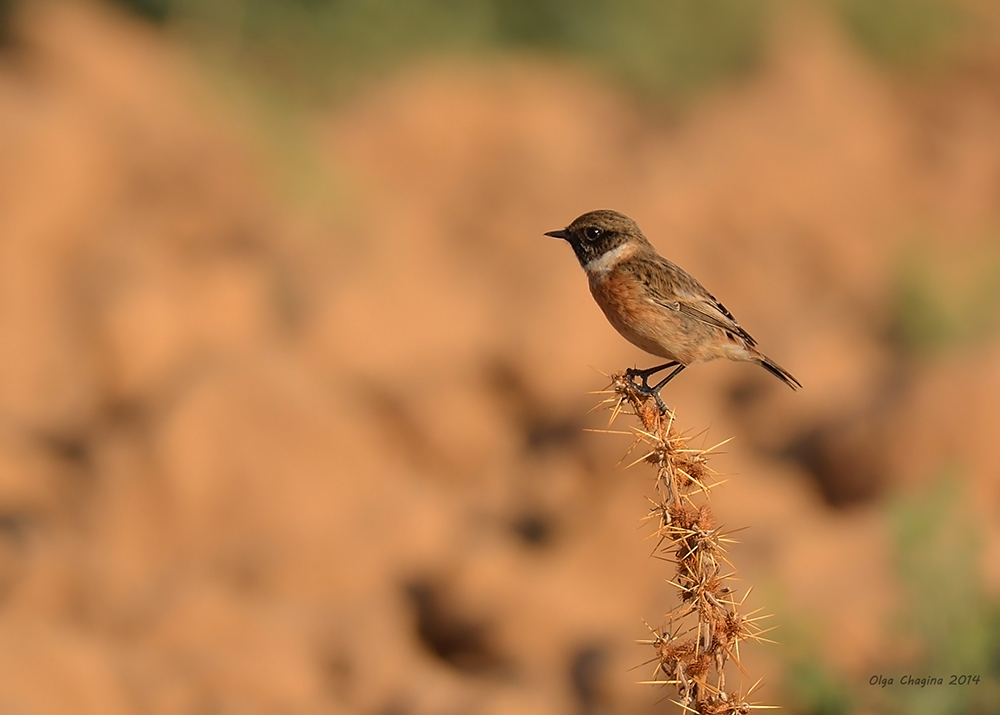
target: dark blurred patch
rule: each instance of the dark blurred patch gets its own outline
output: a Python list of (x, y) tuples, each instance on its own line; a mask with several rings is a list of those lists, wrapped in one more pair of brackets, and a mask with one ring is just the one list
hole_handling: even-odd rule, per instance
[(565, 42), (567, 29), (570, 25), (566, 13), (570, 8), (559, 2), (531, 0), (507, 0), (496, 4), (496, 19), (498, 33), (502, 41), (515, 45), (551, 45)]
[(106, 399), (102, 416), (102, 422), (107, 426), (114, 429), (144, 430), (149, 428), (152, 418), (153, 408), (150, 403), (154, 400), (144, 396), (142, 397), (118, 397)]
[(64, 515), (74, 522), (84, 519), (93, 497), (97, 491), (100, 475), (94, 461), (94, 447), (92, 434), (82, 432), (63, 432), (54, 430), (34, 433), (33, 439), (52, 460), (58, 501)]
[(571, 686), (578, 707), (577, 712), (581, 715), (600, 715), (610, 711), (610, 701), (607, 684), (607, 667), (610, 659), (606, 647), (594, 644), (589, 644), (579, 648), (573, 653), (570, 661), (569, 674)]
[(296, 279), (291, 270), (279, 265), (273, 273), (273, 278), (271, 286), (271, 295), (278, 319), (282, 328), (290, 335), (298, 333), (305, 324), (305, 319), (307, 312), (307, 302), (300, 290)]
[(545, 414), (527, 415), (524, 421), (526, 444), (530, 451), (542, 451), (551, 447), (569, 447), (579, 442), (582, 432), (582, 422), (575, 416), (556, 416)]
[(825, 415), (805, 424), (787, 414), (776, 413), (772, 404), (764, 398), (771, 386), (763, 381), (747, 380), (736, 383), (729, 392), (730, 403), (754, 447), (764, 453), (797, 462), (811, 477), (826, 504), (835, 508), (846, 508), (870, 502), (883, 496), (891, 478), (889, 461), (886, 452), (888, 445), (887, 430), (896, 422), (902, 398), (909, 388), (912, 377), (907, 361), (901, 359), (868, 398), (866, 403), (853, 410)]
[(515, 535), (526, 545), (530, 547), (540, 549), (550, 546), (553, 541), (555, 526), (553, 519), (541, 513), (532, 511), (525, 511), (515, 517), (511, 522), (510, 526)]
[(365, 403), (374, 411), (375, 417), (385, 434), (387, 444), (392, 444), (393, 448), (399, 450), (411, 463), (430, 472), (446, 474), (452, 472), (454, 467), (446, 454), (435, 445), (401, 396), (383, 385), (372, 382), (361, 385)]
[(420, 643), (432, 654), (457, 670), (468, 674), (483, 675), (497, 672), (503, 668), (504, 661), (490, 644), (489, 626), (483, 619), (471, 617), (455, 604), (442, 583), (420, 578), (405, 585), (405, 594), (415, 610), (417, 633)]
[(332, 640), (321, 647), (317, 655), (326, 686), (334, 699), (341, 703), (346, 703), (350, 701), (355, 680), (355, 669), (349, 654), (342, 646)]
[(397, 701), (399, 699), (394, 699), (375, 711), (376, 715), (408, 715), (412, 712), (412, 708), (405, 703)]
[(814, 426), (799, 437), (787, 448), (785, 455), (800, 463), (811, 475), (827, 504), (836, 508), (844, 508), (869, 502), (883, 494), (888, 481), (886, 461), (882, 453), (883, 445), (880, 440), (878, 424), (857, 416)]
[(162, 23), (168, 19), (170, 15), (171, 0), (112, 0), (113, 4), (123, 7), (141, 17), (156, 23)]
[(763, 380), (757, 379), (742, 379), (731, 385), (727, 396), (732, 407), (739, 411), (749, 410), (754, 408), (759, 404), (761, 399), (767, 394), (770, 388)]
[(4, 602), (23, 577), (32, 549), (30, 548), (29, 533), (36, 524), (36, 516), (18, 509), (9, 508), (0, 510), (0, 605)]
[(19, 510), (4, 509), (0, 508), (0, 537), (19, 545), (24, 543), (27, 537), (29, 531), (35, 521), (35, 516), (27, 512)]
[(36, 438), (41, 445), (54, 456), (71, 466), (85, 470), (89, 470), (91, 463), (91, 446), (87, 435), (80, 433), (67, 433), (46, 432), (37, 434)]
[(489, 384), (500, 398), (511, 417), (523, 433), (525, 447), (528, 452), (541, 452), (551, 449), (577, 449), (582, 441), (584, 424), (577, 410), (558, 415), (553, 408), (545, 404), (540, 396), (532, 389), (521, 371), (507, 359), (497, 358), (488, 366), (487, 379)]
[(0, 47), (6, 46), (10, 40), (10, 27), (14, 6), (17, 0), (0, 0)]

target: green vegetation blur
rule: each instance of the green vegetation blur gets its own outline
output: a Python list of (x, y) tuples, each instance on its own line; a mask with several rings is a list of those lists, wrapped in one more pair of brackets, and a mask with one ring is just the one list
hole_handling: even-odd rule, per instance
[(969, 520), (961, 496), (961, 469), (951, 468), (928, 493), (902, 497), (890, 508), (890, 520), (896, 546), (896, 566), (907, 595), (906, 606), (897, 615), (900, 640), (916, 642), (918, 656), (897, 671), (902, 678), (907, 673), (916, 681), (926, 676), (943, 677), (944, 685), (931, 687), (901, 685), (891, 689), (870, 689), (869, 693), (881, 696), (884, 712), (914, 715), (971, 715), (995, 713), (1000, 702), (1000, 604), (984, 591), (979, 572), (981, 537)]
[[(385, 71), (423, 55), (486, 53), (516, 50), (569, 55), (609, 73), (636, 90), (662, 97), (679, 97), (752, 69), (760, 56), (769, 22), (779, 5), (777, 0), (504, 0), (362, 0), (114, 0), (154, 22), (182, 26), (207, 44), (216, 42), (238, 55), (237, 59), (257, 76), (299, 95), (323, 98), (337, 95), (371, 74)], [(896, 64), (920, 64), (937, 56), (949, 33), (958, 23), (959, 12), (950, 0), (808, 0), (839, 17), (850, 34), (874, 56)]]
[[(820, 654), (808, 625), (791, 620), (786, 639), (791, 651), (785, 686), (798, 711), (810, 715), (845, 715), (859, 710), (897, 715), (992, 715), (1000, 705), (1000, 603), (984, 590), (978, 571), (982, 538), (963, 511), (961, 468), (945, 469), (936, 484), (927, 491), (896, 499), (886, 514), (893, 538), (895, 568), (904, 592), (892, 626), (900, 644), (899, 652), (886, 654), (885, 662), (872, 666), (873, 675), (894, 681), (885, 687), (835, 673)], [(942, 685), (907, 684), (902, 680), (908, 676), (915, 682), (925, 678), (942, 678)]]
[(934, 355), (954, 347), (975, 347), (995, 335), (1000, 325), (1000, 250), (995, 236), (989, 236), (971, 248), (960, 250), (933, 250), (924, 244), (916, 243), (901, 257), (894, 288), (894, 322), (891, 328), (891, 336), (908, 355)]

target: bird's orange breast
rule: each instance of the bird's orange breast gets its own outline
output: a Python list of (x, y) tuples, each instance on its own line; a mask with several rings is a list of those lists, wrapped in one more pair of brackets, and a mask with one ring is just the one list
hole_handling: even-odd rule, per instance
[(648, 301), (642, 285), (630, 272), (616, 268), (600, 276), (590, 276), (590, 289), (595, 300), (613, 327), (630, 342), (648, 353), (672, 360), (687, 363), (673, 348), (669, 335), (677, 329), (670, 324), (679, 320), (677, 315)]

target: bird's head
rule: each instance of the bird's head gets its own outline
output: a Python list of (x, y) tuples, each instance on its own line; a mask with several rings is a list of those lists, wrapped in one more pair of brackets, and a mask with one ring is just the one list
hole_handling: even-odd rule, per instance
[(563, 239), (570, 243), (580, 263), (588, 273), (602, 268), (606, 269), (611, 266), (603, 266), (610, 258), (619, 257), (647, 242), (637, 224), (627, 216), (614, 210), (596, 210), (581, 215), (564, 229), (546, 232), (546, 236)]

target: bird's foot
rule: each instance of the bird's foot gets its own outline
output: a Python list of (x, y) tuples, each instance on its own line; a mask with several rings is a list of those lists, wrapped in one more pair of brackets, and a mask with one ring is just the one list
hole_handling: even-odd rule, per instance
[(641, 389), (649, 390), (651, 388), (648, 384), (648, 378), (651, 373), (648, 371), (640, 370), (636, 368), (629, 368), (625, 370), (625, 375), (633, 386), (639, 390), (640, 386), (636, 381), (637, 376), (642, 378)]
[[(634, 385), (635, 383), (635, 377), (642, 377), (642, 386), (647, 390), (652, 389), (648, 383), (649, 377), (667, 368), (678, 365), (677, 361), (671, 361), (666, 363), (642, 370), (634, 367), (626, 369), (625, 374)], [(660, 384), (665, 384), (665, 381)]]
[[(657, 405), (663, 412), (667, 412), (668, 408), (661, 398), (659, 391), (662, 385), (651, 387), (648, 383), (648, 379), (651, 372), (630, 368), (625, 371), (625, 375), (628, 379), (635, 392), (645, 397), (651, 397), (655, 398)], [(636, 380), (637, 377), (641, 378), (641, 383)]]
[[(686, 366), (673, 361), (668, 363), (643, 370), (632, 368), (626, 369), (625, 374), (633, 388), (638, 394), (648, 397), (654, 397), (659, 408), (664, 412), (669, 411), (660, 394), (660, 390)], [(669, 367), (676, 368), (654, 386), (649, 385), (648, 380), (650, 376)], [(636, 377), (641, 378), (641, 384), (636, 381)]]

